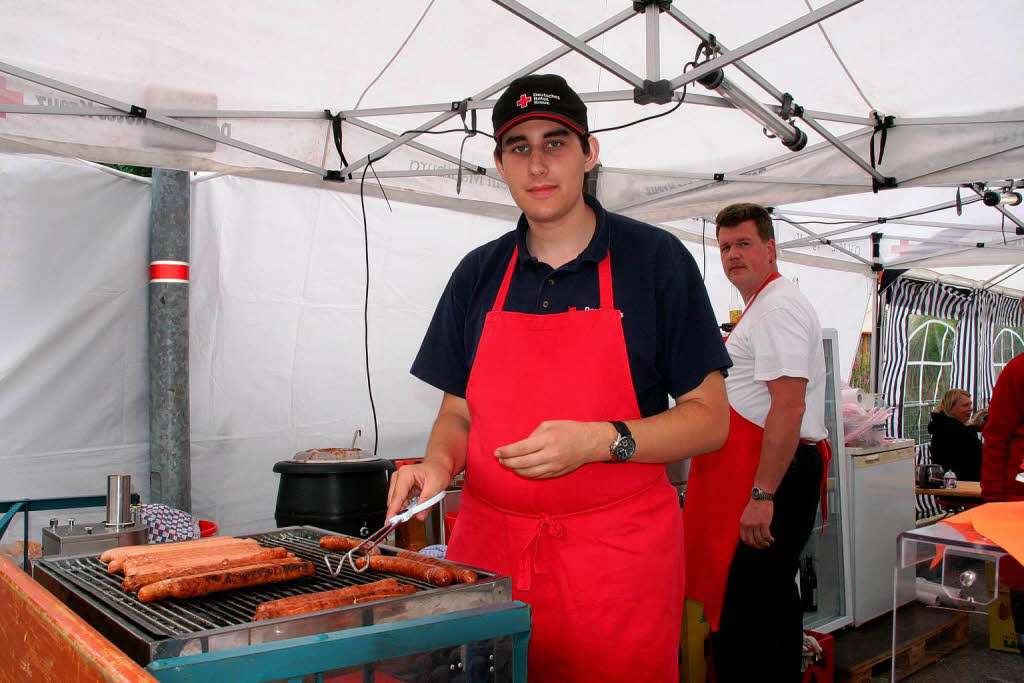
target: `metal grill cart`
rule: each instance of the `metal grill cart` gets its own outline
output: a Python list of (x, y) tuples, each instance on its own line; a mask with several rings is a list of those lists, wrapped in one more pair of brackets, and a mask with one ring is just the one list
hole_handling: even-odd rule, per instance
[(947, 523), (940, 523), (904, 532), (899, 535), (897, 565), (894, 573), (893, 634), (892, 647), (891, 680), (896, 681), (925, 666), (967, 641), (970, 613), (988, 613), (989, 606), (1000, 597), (999, 577), (1001, 564), (1008, 555), (1003, 549), (977, 534), (966, 536)]
[[(286, 583), (260, 586), (189, 599), (144, 604), (121, 589), (119, 579), (106, 573), (105, 567), (94, 554), (42, 559), (33, 565), (36, 580), (161, 681), (222, 680), (238, 681), (299, 680), (314, 674), (316, 680), (361, 681), (525, 681), (530, 618), (529, 606), (512, 600), (508, 578), (481, 571), (478, 583), (439, 588), (424, 582), (399, 577), (417, 588), (416, 592), (395, 598), (305, 615), (253, 622), (256, 606), (268, 600), (373, 582), (389, 575), (373, 571), (357, 573), (346, 568), (335, 578), (327, 571), (318, 539), (327, 532), (309, 527), (290, 527), (249, 536), (264, 545), (284, 547), (317, 565), (316, 575)], [(387, 555), (398, 549), (380, 546)]]

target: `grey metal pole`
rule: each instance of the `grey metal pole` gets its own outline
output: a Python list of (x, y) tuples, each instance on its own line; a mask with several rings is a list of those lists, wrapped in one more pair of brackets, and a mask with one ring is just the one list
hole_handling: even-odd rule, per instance
[(188, 286), (189, 233), (190, 227), (190, 193), (189, 172), (153, 168), (149, 238), (150, 270), (149, 299), (149, 319), (150, 495), (151, 501), (191, 512), (190, 425), (189, 419)]

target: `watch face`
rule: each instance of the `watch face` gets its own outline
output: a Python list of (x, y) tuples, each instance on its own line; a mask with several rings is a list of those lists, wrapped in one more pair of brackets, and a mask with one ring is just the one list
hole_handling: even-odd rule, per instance
[(635, 452), (636, 446), (635, 440), (632, 437), (624, 436), (617, 441), (614, 452), (616, 459), (620, 461), (625, 461), (632, 457)]

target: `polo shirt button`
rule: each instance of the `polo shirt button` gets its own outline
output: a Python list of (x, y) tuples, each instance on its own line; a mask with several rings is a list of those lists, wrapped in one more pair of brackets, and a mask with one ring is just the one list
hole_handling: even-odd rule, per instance
[(555, 282), (553, 279), (549, 279), (548, 278), (547, 283), (549, 286), (554, 286)]
[(550, 307), (550, 303), (548, 300), (544, 300), (541, 304), (541, 305), (543, 309), (547, 309)]

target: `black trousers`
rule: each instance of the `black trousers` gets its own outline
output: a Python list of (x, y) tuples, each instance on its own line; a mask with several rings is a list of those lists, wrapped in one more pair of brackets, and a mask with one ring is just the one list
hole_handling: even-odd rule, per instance
[(718, 632), (712, 634), (712, 653), (718, 683), (756, 681), (799, 681), (802, 652), (802, 607), (795, 578), (799, 568), (800, 556), (813, 528), (820, 496), (822, 465), (820, 456), (812, 446), (801, 444), (775, 495), (774, 514), (770, 529), (775, 541), (768, 549), (757, 550), (740, 542), (731, 565)]

